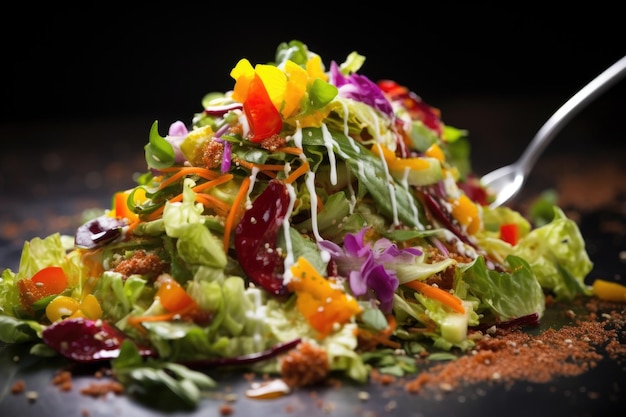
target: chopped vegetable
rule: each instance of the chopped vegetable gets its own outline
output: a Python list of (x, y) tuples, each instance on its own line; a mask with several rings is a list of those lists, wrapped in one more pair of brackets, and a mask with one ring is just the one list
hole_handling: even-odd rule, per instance
[(465, 314), (465, 309), (460, 299), (449, 292), (421, 281), (414, 280), (406, 282), (403, 284), (421, 293), (430, 298), (437, 300), (458, 313)]
[(519, 238), (519, 228), (517, 224), (513, 223), (508, 223), (500, 225), (500, 239), (514, 246), (517, 242)]
[(626, 286), (618, 283), (605, 280), (601, 279), (595, 279), (592, 285), (593, 294), (602, 299), (609, 301), (626, 302)]
[(297, 293), (297, 307), (313, 328), (320, 332), (322, 336), (326, 336), (338, 327), (350, 321), (353, 317), (362, 311), (355, 298), (346, 293), (334, 283), (322, 276), (304, 257), (300, 257), (296, 263), (291, 267), (292, 278), (288, 285), (289, 289)]

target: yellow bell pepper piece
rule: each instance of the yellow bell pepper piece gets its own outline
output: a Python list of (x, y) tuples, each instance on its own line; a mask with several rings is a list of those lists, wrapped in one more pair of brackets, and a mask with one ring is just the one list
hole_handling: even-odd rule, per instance
[(474, 234), (480, 230), (482, 222), (481, 223), (480, 212), (477, 204), (475, 203), (464, 194), (462, 194), (459, 198), (450, 202), (452, 205), (452, 215), (466, 230), (470, 235)]
[(54, 298), (46, 307), (46, 315), (49, 320), (53, 323), (71, 316), (75, 312), (79, 309), (80, 303), (75, 299), (71, 297), (61, 295)]
[(622, 285), (618, 283), (604, 280), (600, 279), (596, 279), (592, 285), (592, 290), (594, 295), (601, 299), (609, 301), (626, 302), (626, 286)]
[(53, 323), (68, 318), (76, 318), (81, 317), (95, 320), (102, 317), (102, 310), (100, 305), (95, 296), (91, 294), (87, 294), (84, 299), (80, 302), (74, 298), (67, 296), (56, 296), (46, 307), (46, 317)]
[(446, 161), (445, 160), (445, 155), (441, 147), (434, 143), (425, 151), (425, 155), (436, 159), (442, 162)]
[(83, 317), (94, 320), (100, 319), (103, 312), (98, 300), (93, 294), (87, 294), (80, 304), (79, 309), (75, 314), (79, 314)]
[(305, 258), (300, 257), (296, 263), (290, 268), (294, 278), (288, 283), (288, 288), (297, 294), (297, 307), (313, 328), (319, 332), (322, 336), (326, 336), (332, 332), (336, 326), (347, 323), (357, 314), (361, 313), (361, 308), (354, 297), (344, 292), (342, 288), (335, 287), (330, 279), (323, 277)]

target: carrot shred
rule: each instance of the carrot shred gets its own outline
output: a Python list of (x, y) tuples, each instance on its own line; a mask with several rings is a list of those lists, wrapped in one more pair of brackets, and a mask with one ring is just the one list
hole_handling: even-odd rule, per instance
[(225, 223), (223, 241), (224, 245), (224, 249), (227, 253), (230, 241), (230, 235), (236, 222), (238, 222), (242, 212), (246, 197), (251, 181), (250, 177), (245, 177), (242, 182), (233, 202), (230, 212), (229, 212)]
[(359, 336), (364, 340), (375, 345), (383, 345), (392, 348), (397, 349), (401, 348), (401, 344), (398, 342), (389, 339), (393, 333), (396, 328), (397, 324), (394, 316), (389, 313), (386, 317), (388, 322), (388, 326), (380, 332), (376, 332), (366, 329), (361, 328), (357, 329)]
[(208, 188), (209, 188), (222, 184), (229, 181), (233, 178), (233, 174), (225, 174), (221, 176), (194, 187), (193, 186), (193, 190), (197, 193), (203, 191)]
[(308, 161), (304, 161), (303, 164), (294, 171), (285, 179), (285, 183), (290, 184), (294, 182), (297, 178), (305, 174), (309, 169), (309, 165)]
[(284, 165), (272, 164), (257, 164), (253, 163), (237, 158), (233, 161), (241, 166), (250, 170), (256, 169), (260, 172), (271, 178), (276, 178), (276, 172), (284, 170)]
[(203, 178), (208, 180), (212, 180), (216, 178), (219, 174), (213, 171), (200, 167), (176, 167), (176, 170), (172, 170), (172, 168), (167, 168), (160, 171), (165, 172), (176, 172), (174, 174), (162, 182), (159, 186), (160, 190), (161, 189), (177, 181), (182, 177), (195, 174)]
[(137, 316), (128, 318), (128, 324), (129, 324), (138, 329), (145, 332), (147, 330), (139, 324), (145, 322), (171, 321), (178, 317), (181, 317), (188, 313), (192, 313), (198, 307), (194, 304), (190, 304), (185, 308), (179, 311), (166, 313), (152, 316)]
[[(198, 193), (205, 190), (205, 189), (213, 187), (229, 181), (233, 178), (233, 174), (226, 174), (206, 182), (202, 184), (196, 186), (192, 188), (196, 193)], [(148, 215), (147, 220), (154, 220), (158, 218), (163, 213), (164, 209), (164, 205), (163, 205)], [(182, 201), (183, 193), (181, 193), (169, 199), (170, 202), (178, 202)]]
[(421, 281), (413, 280), (403, 284), (419, 292), (428, 297), (439, 301), (451, 308), (458, 313), (465, 314), (465, 310), (460, 299), (447, 291), (441, 289), (427, 284)]
[(129, 223), (128, 227), (127, 234), (132, 234), (134, 230), (139, 224), (141, 222), (138, 217), (137, 219), (136, 219), (130, 223)]
[(260, 164), (252, 163), (248, 161), (238, 158), (233, 160), (238, 164), (248, 169), (256, 168), (261, 171), (283, 171), (285, 168), (285, 166), (280, 164)]
[(286, 147), (281, 147), (276, 149), (275, 152), (281, 152), (294, 155), (299, 155), (303, 153), (303, 151), (301, 148), (295, 147), (290, 147), (284, 146)]
[(200, 202), (206, 207), (214, 209), (218, 215), (225, 216), (227, 215), (230, 209), (229, 205), (221, 200), (211, 195), (202, 193), (198, 193), (196, 196), (196, 201)]

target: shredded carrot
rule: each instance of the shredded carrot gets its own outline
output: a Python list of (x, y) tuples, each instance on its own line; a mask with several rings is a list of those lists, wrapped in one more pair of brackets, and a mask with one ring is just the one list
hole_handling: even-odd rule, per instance
[[(206, 182), (202, 184), (196, 186), (192, 188), (196, 193), (203, 191), (208, 188), (230, 181), (234, 176), (231, 174), (226, 174)], [(164, 205), (163, 205), (147, 216), (147, 220), (154, 220), (161, 216), (164, 210)], [(183, 193), (181, 193), (169, 199), (170, 202), (178, 202), (182, 201)]]
[(256, 168), (262, 173), (271, 178), (276, 178), (276, 172), (284, 170), (284, 165), (274, 164), (275, 165), (269, 164), (256, 164), (237, 158), (233, 160), (238, 164), (250, 170)]
[(193, 190), (198, 193), (199, 192), (204, 191), (205, 189), (213, 187), (224, 183), (229, 181), (233, 178), (233, 174), (225, 174), (221, 176), (214, 179), (193, 187)]
[(202, 193), (198, 193), (196, 196), (196, 201), (200, 202), (206, 207), (214, 209), (217, 214), (223, 216), (227, 215), (230, 209), (229, 205), (221, 200), (211, 195)]
[(127, 235), (128, 234), (132, 234), (134, 230), (139, 224), (141, 222), (138, 217), (128, 225)]
[(176, 318), (184, 317), (183, 316), (188, 313), (192, 314), (194, 310), (198, 307), (194, 304), (190, 304), (185, 308), (179, 311), (174, 312), (170, 312), (158, 315), (150, 316), (137, 316), (128, 318), (128, 324), (129, 324), (144, 332), (147, 330), (140, 324), (143, 322), (173, 321)]
[(285, 183), (289, 184), (293, 183), (296, 179), (306, 173), (309, 169), (309, 165), (308, 161), (304, 161), (303, 164), (294, 171), (285, 179)]
[(197, 175), (203, 178), (208, 180), (212, 180), (216, 178), (219, 174), (216, 172), (200, 167), (177, 167), (174, 171), (172, 168), (167, 168), (161, 171), (164, 172), (176, 172), (174, 174), (162, 182), (159, 186), (161, 189), (177, 181), (182, 177), (189, 175)]
[(285, 166), (281, 164), (260, 164), (252, 163), (242, 159), (236, 158), (235, 162), (242, 166), (249, 169), (256, 168), (262, 171), (284, 171)]
[(451, 308), (458, 313), (464, 314), (465, 310), (460, 299), (447, 291), (441, 289), (427, 284), (421, 281), (413, 280), (403, 284), (419, 292), (428, 297), (439, 301)]
[(284, 146), (286, 147), (281, 147), (276, 149), (275, 152), (281, 152), (294, 155), (299, 155), (303, 153), (303, 151), (301, 148), (295, 147), (290, 147)]
[(401, 344), (398, 342), (389, 339), (389, 336), (384, 334), (372, 331), (367, 329), (359, 328), (358, 330), (358, 334), (362, 339), (366, 341), (373, 346), (383, 345), (395, 349), (401, 348)]
[(382, 345), (397, 349), (401, 348), (401, 344), (399, 342), (393, 341), (389, 339), (395, 330), (397, 325), (395, 318), (391, 313), (386, 316), (388, 322), (388, 326), (380, 332), (375, 332), (367, 329), (359, 328), (358, 331), (358, 335), (368, 342), (374, 342), (375, 345)]
[(225, 223), (223, 241), (224, 245), (224, 249), (227, 253), (230, 241), (230, 235), (236, 222), (240, 219), (244, 204), (245, 204), (245, 199), (251, 182), (250, 177), (245, 177), (242, 182), (233, 202), (230, 212), (229, 212)]

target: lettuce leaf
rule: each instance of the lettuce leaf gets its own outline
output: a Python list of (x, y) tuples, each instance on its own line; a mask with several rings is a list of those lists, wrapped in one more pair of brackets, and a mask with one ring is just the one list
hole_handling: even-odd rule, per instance
[(584, 279), (591, 270), (593, 265), (585, 248), (585, 243), (577, 225), (573, 220), (567, 218), (560, 207), (554, 206), (554, 217), (551, 222), (535, 229), (522, 238), (514, 248), (512, 253), (528, 261), (540, 284), (544, 290), (553, 292), (558, 300), (571, 300), (579, 294), (590, 294), (590, 289), (584, 284)]

